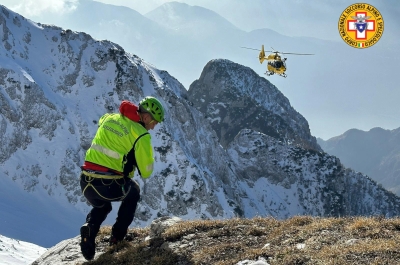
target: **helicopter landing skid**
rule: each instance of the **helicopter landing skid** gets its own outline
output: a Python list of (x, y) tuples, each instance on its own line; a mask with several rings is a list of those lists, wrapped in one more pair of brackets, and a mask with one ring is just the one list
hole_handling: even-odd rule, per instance
[[(276, 74), (273, 72), (267, 71), (266, 70), (265, 75), (270, 76)], [(278, 74), (278, 75), (283, 77), (286, 78), (287, 77), (286, 73), (281, 73), (283, 74)]]
[(288, 76), (284, 73), (279, 75), (283, 77), (285, 78)]
[(265, 75), (270, 76), (274, 74), (274, 72), (271, 72), (267, 71), (266, 70)]

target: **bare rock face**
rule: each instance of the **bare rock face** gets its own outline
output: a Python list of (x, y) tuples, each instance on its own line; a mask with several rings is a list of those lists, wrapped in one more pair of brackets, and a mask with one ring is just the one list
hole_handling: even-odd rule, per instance
[(307, 149), (321, 150), (315, 139), (310, 133), (308, 122), (298, 112), (293, 109), (288, 100), (277, 88), (264, 78), (261, 77), (249, 68), (232, 62), (228, 60), (219, 60), (211, 60), (204, 68), (199, 79), (192, 83), (188, 92), (188, 98), (198, 110), (202, 112), (207, 117), (220, 140), (222, 146), (226, 147), (234, 138), (241, 129), (250, 129), (261, 132), (265, 134), (287, 143), (300, 146)]
[[(51, 265), (55, 264), (66, 265), (74, 265), (78, 263), (82, 263), (87, 260), (82, 256), (79, 243), (80, 243), (80, 235), (71, 239), (64, 240), (53, 247), (49, 249), (40, 257), (31, 264), (34, 265)], [(96, 247), (96, 253), (94, 259), (98, 258), (104, 252), (104, 248)]]
[[(248, 129), (241, 130), (229, 147), (227, 151), (232, 160), (241, 181), (252, 187), (253, 194), (243, 200), (258, 205), (260, 213), (268, 215), (289, 217), (294, 215), (290, 208), (295, 207), (300, 215), (325, 216), (355, 216), (376, 215), (383, 215), (387, 217), (395, 217), (400, 210), (399, 198), (381, 187), (361, 173), (345, 168), (336, 157), (323, 152), (318, 152), (314, 150), (308, 150), (297, 146), (287, 145), (270, 136)], [(373, 200), (367, 199), (374, 194), (382, 194)], [(279, 189), (271, 188), (280, 186)], [(267, 209), (264, 213), (261, 209)]]
[(151, 223), (150, 230), (149, 239), (160, 238), (163, 232), (164, 234), (165, 230), (174, 225), (180, 222), (182, 222), (182, 219), (178, 217), (173, 216), (175, 217), (164, 216), (166, 217), (161, 217), (156, 219)]
[[(80, 243), (80, 236), (76, 236), (76, 237), (62, 241), (53, 247), (49, 249), (36, 260), (31, 265), (51, 265), (55, 264), (66, 265), (74, 265), (78, 263), (82, 263), (86, 261), (84, 257), (82, 256), (79, 243)], [(165, 242), (162, 238), (162, 233), (164, 233), (166, 229), (183, 221), (181, 218), (173, 216), (167, 216), (155, 219), (151, 224), (149, 234), (144, 240), (159, 241)], [(104, 238), (99, 238), (99, 235), (96, 239), (96, 253), (94, 259), (96, 259), (107, 250), (108, 246), (108, 241)], [(128, 235), (127, 240), (132, 240)]]
[[(74, 222), (81, 223), (89, 208), (81, 192), (79, 182), (80, 169), (86, 152), (96, 131), (99, 118), (105, 113), (117, 112), (120, 102), (127, 99), (136, 103), (146, 95), (156, 96), (165, 107), (166, 118), (151, 134), (156, 161), (153, 176), (145, 181), (136, 176), (140, 186), (142, 195), (132, 226), (146, 226), (159, 217), (171, 215), (186, 219), (203, 219), (264, 216), (283, 218), (304, 214), (333, 216), (361, 214), (365, 215), (384, 214), (388, 216), (399, 215), (399, 199), (377, 185), (365, 176), (343, 168), (338, 160), (323, 153), (310, 132), (307, 121), (291, 107), (287, 98), (275, 87), (248, 68), (226, 60), (212, 60), (205, 67), (199, 80), (195, 81), (188, 92), (175, 78), (151, 65), (112, 42), (94, 40), (87, 34), (35, 23), (1, 6), (0, 11), (0, 23), (2, 34), (0, 56), (5, 63), (0, 66), (0, 176), (5, 178), (18, 189), (34, 194), (45, 203), (53, 203), (54, 208), (78, 209), (82, 215), (80, 220), (63, 220), (46, 224), (57, 228), (71, 226)], [(26, 227), (34, 226), (26, 219)], [(76, 234), (72, 225), (71, 237)]]

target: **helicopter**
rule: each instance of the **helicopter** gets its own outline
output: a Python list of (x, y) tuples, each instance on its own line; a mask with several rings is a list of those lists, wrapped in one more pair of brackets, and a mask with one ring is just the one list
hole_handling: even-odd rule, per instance
[[(267, 60), (267, 71), (264, 73), (268, 76), (275, 74), (286, 78), (287, 77), (286, 70), (287, 70), (286, 63), (287, 58), (282, 58), (281, 56), (282, 54), (303, 55), (313, 55), (315, 54), (294, 53), (285, 53), (274, 50), (271, 46), (272, 51), (265, 51), (264, 49), (264, 45), (262, 45), (262, 50), (245, 47), (240, 47), (243, 48), (260, 51), (259, 56), (259, 60), (261, 64), (262, 64), (264, 60)], [(265, 53), (265, 52), (269, 52), (271, 53), (267, 57)]]

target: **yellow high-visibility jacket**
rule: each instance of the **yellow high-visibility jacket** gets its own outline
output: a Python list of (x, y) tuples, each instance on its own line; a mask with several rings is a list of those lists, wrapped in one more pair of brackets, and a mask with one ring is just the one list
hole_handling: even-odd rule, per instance
[(147, 178), (152, 174), (154, 162), (153, 149), (151, 142), (151, 136), (143, 125), (130, 119), (124, 115), (115, 113), (111, 115), (107, 113), (100, 118), (99, 123), (99, 127), (93, 140), (91, 147), (86, 151), (85, 161), (93, 163), (122, 173), (127, 177), (132, 178), (136, 167), (142, 178)]

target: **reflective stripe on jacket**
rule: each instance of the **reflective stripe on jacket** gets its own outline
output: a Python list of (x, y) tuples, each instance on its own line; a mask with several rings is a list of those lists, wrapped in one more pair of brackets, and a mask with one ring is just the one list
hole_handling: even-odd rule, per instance
[[(120, 172), (125, 172), (125, 175), (132, 178), (134, 173), (135, 167), (128, 164), (135, 160), (140, 173), (143, 178), (147, 178), (152, 174), (154, 161), (153, 150), (151, 143), (151, 137), (147, 130), (139, 123), (133, 121), (123, 115), (114, 113), (116, 114), (106, 114), (101, 117), (99, 121), (99, 127), (93, 140), (91, 147), (86, 151), (85, 161), (91, 162)], [(134, 159), (127, 156), (134, 153)], [(126, 167), (133, 170), (126, 172)]]

